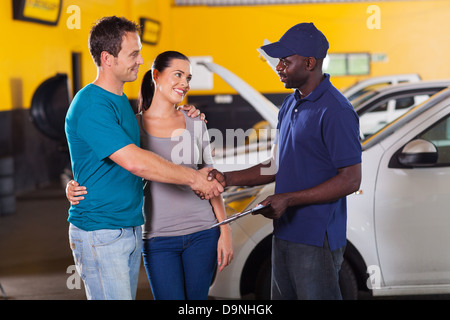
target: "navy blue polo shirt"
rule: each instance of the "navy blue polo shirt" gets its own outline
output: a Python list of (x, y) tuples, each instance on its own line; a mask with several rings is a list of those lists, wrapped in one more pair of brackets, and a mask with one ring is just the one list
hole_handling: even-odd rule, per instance
[[(350, 102), (331, 84), (329, 75), (325, 74), (324, 80), (306, 97), (301, 99), (298, 90), (286, 98), (281, 107), (278, 118), (278, 170), (276, 174), (275, 194), (298, 191), (311, 188), (336, 176), (339, 168), (357, 164), (361, 162), (361, 145), (359, 141), (359, 119)], [(279, 220), (274, 220), (274, 234), (277, 238), (289, 241), (322, 247), (326, 232), (331, 250), (339, 248), (346, 244), (346, 197), (330, 203), (289, 207)]]

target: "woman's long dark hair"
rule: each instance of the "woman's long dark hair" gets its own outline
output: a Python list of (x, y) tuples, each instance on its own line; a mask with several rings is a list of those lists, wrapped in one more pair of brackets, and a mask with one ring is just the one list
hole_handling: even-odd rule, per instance
[(161, 73), (168, 67), (173, 59), (178, 59), (185, 60), (189, 62), (189, 59), (183, 54), (179, 52), (175, 51), (165, 51), (157, 56), (154, 61), (151, 70), (147, 71), (143, 78), (140, 89), (139, 102), (139, 107), (138, 111), (141, 112), (146, 110), (150, 107), (154, 94), (155, 90), (155, 86), (153, 80), (153, 70), (157, 70)]

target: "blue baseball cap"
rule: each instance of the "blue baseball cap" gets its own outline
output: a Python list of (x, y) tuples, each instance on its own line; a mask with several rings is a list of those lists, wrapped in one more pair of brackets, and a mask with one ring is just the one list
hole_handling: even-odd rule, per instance
[(317, 59), (321, 59), (325, 58), (329, 47), (329, 43), (323, 33), (316, 28), (313, 23), (300, 23), (291, 28), (281, 37), (279, 41), (261, 47), (270, 57), (277, 58), (282, 58), (296, 54), (305, 57), (313, 57)]

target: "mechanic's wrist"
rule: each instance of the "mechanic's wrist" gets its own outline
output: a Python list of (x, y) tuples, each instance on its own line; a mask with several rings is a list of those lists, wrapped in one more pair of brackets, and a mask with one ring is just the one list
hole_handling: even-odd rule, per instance
[(229, 185), (233, 186), (232, 181), (231, 177), (230, 179), (231, 173), (232, 172), (222, 172), (222, 174), (224, 178), (224, 187), (231, 186)]

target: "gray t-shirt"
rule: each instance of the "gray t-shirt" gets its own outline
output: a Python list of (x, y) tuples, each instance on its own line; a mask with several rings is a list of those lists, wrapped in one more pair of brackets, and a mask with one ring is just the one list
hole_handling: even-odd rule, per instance
[[(143, 237), (147, 239), (160, 236), (177, 236), (189, 234), (207, 229), (217, 221), (209, 201), (202, 200), (187, 186), (163, 183), (146, 180), (145, 184), (143, 209), (145, 218)], [(184, 112), (186, 123), (186, 129), (175, 132), (171, 138), (161, 138), (150, 135), (144, 129), (142, 115), (137, 115), (141, 136), (141, 148), (151, 151), (171, 162), (195, 169), (199, 169), (205, 166), (212, 166), (212, 161), (209, 137), (205, 123), (199, 118), (191, 118)]]

